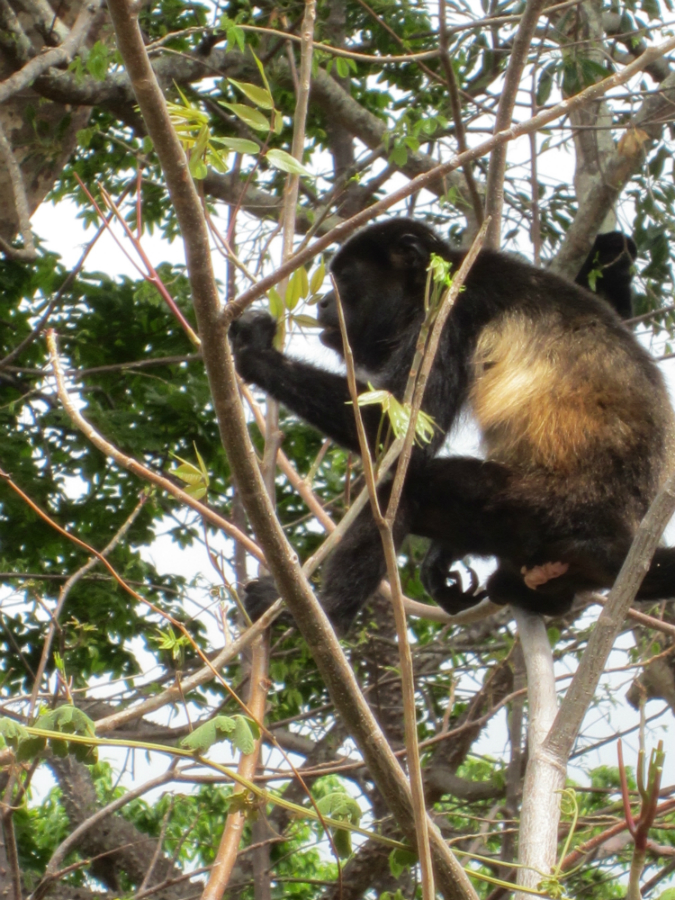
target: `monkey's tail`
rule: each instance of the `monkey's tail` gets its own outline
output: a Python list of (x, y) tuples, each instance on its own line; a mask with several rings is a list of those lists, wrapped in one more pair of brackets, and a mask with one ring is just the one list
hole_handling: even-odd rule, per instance
[(675, 598), (675, 548), (667, 548), (659, 547), (655, 552), (650, 569), (647, 573), (637, 594), (637, 600), (651, 600)]

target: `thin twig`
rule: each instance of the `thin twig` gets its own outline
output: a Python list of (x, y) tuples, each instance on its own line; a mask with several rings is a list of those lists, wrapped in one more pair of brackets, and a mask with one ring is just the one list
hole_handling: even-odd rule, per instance
[[(393, 507), (393, 517), (383, 516), (379, 504), (374, 466), (359, 404), (358, 389), (353, 356), (349, 342), (346, 324), (337, 282), (333, 279), (349, 391), (352, 401), (364, 472), (374, 519), (380, 532), (387, 568), (388, 579), (391, 587), (392, 601), (398, 641), (401, 675), (405, 738), (408, 761), (408, 774), (411, 790), (416, 831), (416, 844), (421, 874), (423, 900), (434, 900), (434, 879), (429, 841), (428, 824), (424, 795), (424, 789), (417, 733), (414, 671), (402, 598), (402, 591), (393, 534), (393, 524), (397, 503)], [(412, 416), (408, 432), (415, 432)], [(396, 475), (403, 467), (399, 464)]]
[[(221, 900), (228, 883), (235, 862), (240, 841), (247, 818), (246, 809), (235, 807), (228, 815), (217, 853), (213, 863), (207, 884), (202, 895), (202, 900)], [(268, 678), (269, 656), (269, 642), (262, 634), (254, 643), (249, 677), (250, 681), (250, 691), (247, 705), (258, 721), (263, 721), (267, 691), (270, 683)], [(255, 749), (249, 754), (242, 756), (237, 770), (240, 777), (249, 781), (253, 779), (257, 765), (262, 737), (256, 743)], [(243, 787), (235, 787), (235, 794), (243, 793)]]
[[(41, 657), (35, 677), (29, 708), (28, 719), (31, 719), (35, 707), (43, 676), (51, 650), (51, 646), (58, 627), (58, 621), (64, 605), (71, 590), (99, 561), (98, 557), (94, 556), (68, 578), (61, 588), (56, 606), (52, 613), (48, 630), (44, 642)], [(149, 496), (147, 493), (143, 493), (137, 505), (106, 546), (101, 552), (101, 556), (105, 558), (110, 554), (127, 533), (143, 508)]]
[(47, 341), (57, 386), (57, 393), (66, 412), (73, 423), (99, 450), (129, 471), (160, 488), (194, 510), (213, 525), (219, 528), (235, 540), (241, 542), (251, 554), (261, 561), (264, 559), (262, 552), (252, 540), (226, 519), (206, 505), (195, 499), (167, 478), (146, 467), (134, 458), (125, 455), (98, 432), (81, 414), (74, 404), (66, 387), (62, 367), (59, 359), (55, 332), (51, 329), (47, 334)]
[[(513, 43), (495, 120), (494, 129), (495, 135), (507, 129), (511, 124), (517, 95), (530, 46), (537, 22), (545, 6), (545, 0), (528, 0)], [(486, 186), (486, 214), (492, 218), (487, 241), (489, 247), (499, 248), (500, 242), (507, 148), (505, 143), (495, 146), (491, 153)]]

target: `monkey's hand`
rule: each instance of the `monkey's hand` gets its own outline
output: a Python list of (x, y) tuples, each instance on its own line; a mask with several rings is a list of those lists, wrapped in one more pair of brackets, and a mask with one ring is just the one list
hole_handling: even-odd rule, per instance
[(231, 324), (229, 331), (229, 337), (237, 371), (244, 380), (255, 382), (261, 360), (265, 354), (276, 353), (273, 343), (277, 327), (276, 321), (265, 311), (249, 310)]
[(547, 562), (542, 565), (533, 567), (529, 569), (524, 566), (520, 569), (526, 586), (531, 589), (535, 589), (551, 580), (559, 577), (565, 574), (569, 567), (569, 563), (559, 562)]

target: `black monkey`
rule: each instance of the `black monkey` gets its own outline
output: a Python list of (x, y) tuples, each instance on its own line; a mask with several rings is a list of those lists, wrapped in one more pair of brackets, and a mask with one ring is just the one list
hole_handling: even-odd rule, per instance
[[(607, 301), (623, 319), (630, 319), (633, 314), (631, 285), (634, 263), (637, 257), (637, 248), (633, 239), (620, 232), (609, 232), (598, 235), (589, 254), (575, 280), (576, 284), (589, 289)], [(590, 283), (591, 272), (598, 273), (593, 290)]]
[[(674, 426), (671, 407), (658, 368), (606, 303), (576, 285), (503, 254), (484, 250), (478, 257), (449, 316), (425, 392), (423, 408), (438, 424), (432, 442), (414, 451), (394, 529), (397, 542), (409, 532), (433, 539), (422, 573), (426, 590), (451, 614), (476, 603), (476, 596), (464, 593), (451, 566), (466, 555), (495, 556), (500, 564), (486, 585), (490, 599), (547, 614), (567, 611), (577, 590), (611, 586), (629, 547), (636, 528), (668, 471)], [(335, 256), (330, 267), (338, 285), (355, 362), (374, 385), (402, 397), (421, 321), (427, 269), (432, 252), (450, 261), (455, 271), (463, 257), (423, 224), (407, 219), (395, 219), (370, 226), (350, 239)], [(360, 452), (345, 378), (284, 356), (272, 347), (275, 323), (266, 313), (250, 312), (232, 326), (230, 333), (238, 371), (342, 446)], [(359, 517), (324, 566), (322, 601), (337, 628), (344, 630), (386, 573), (379, 533), (367, 508)], [(487, 459), (435, 456), (464, 405), (470, 407), (481, 428)], [(660, 549), (638, 595), (647, 598), (675, 595), (675, 551)], [(320, 302), (318, 318), (324, 345), (342, 351), (332, 292)], [(534, 589), (526, 585), (522, 572), (555, 562), (567, 570)], [(380, 421), (380, 411), (367, 406), (362, 410), (369, 439), (374, 444)], [(272, 590), (263, 582), (249, 588), (249, 598), (264, 604)]]

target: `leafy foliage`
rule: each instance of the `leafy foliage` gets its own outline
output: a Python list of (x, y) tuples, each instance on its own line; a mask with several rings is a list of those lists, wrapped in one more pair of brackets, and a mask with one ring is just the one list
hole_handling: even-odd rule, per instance
[[(88, 422), (127, 457), (170, 479), (246, 532), (248, 525), (222, 448), (202, 359), (163, 298), (168, 293), (191, 328), (196, 328), (187, 275), (177, 253), (178, 226), (159, 164), (108, 30), (103, 28), (69, 66), (33, 79), (16, 151), (27, 185), (51, 185), (49, 200), (71, 205), (92, 236), (111, 196), (130, 231), (122, 240), (136, 260), (151, 235), (166, 239), (156, 280), (83, 268), (72, 278), (45, 236), (34, 261), (6, 254), (0, 263), (0, 679), (3, 691), (0, 754), (8, 767), (3, 786), (25, 894), (34, 889), (62, 842), (94, 809), (128, 799), (60, 860), (61, 888), (130, 897), (143, 888), (168, 898), (199, 892), (229, 815), (242, 814), (246, 821), (228, 897), (261, 897), (255, 878), (267, 877), (272, 898), (330, 898), (340, 874), (345, 895), (398, 900), (420, 896), (415, 853), (382, 842), (401, 837), (334, 708), (305, 643), (284, 617), (273, 626), (265, 723), (277, 744), (249, 716), (250, 656), (226, 653), (246, 627), (234, 598), (254, 569), (252, 560), (195, 512), (115, 463), (72, 424), (55, 392), (43, 332), (54, 327), (72, 399)], [(468, 147), (492, 135), (523, 9), (520, 3), (445, 4), (447, 52), (443, 51), (436, 7), (409, 0), (328, 0), (317, 4), (311, 90), (302, 153), (292, 154), (304, 4), (231, 1), (216, 11), (204, 3), (153, 0), (138, 7), (140, 26), (206, 211), (224, 302), (273, 269), (281, 257), (277, 236), (289, 175), (300, 176), (295, 249), (461, 149), (452, 98), (457, 93)], [(672, 250), (675, 233), (675, 159), (672, 143), (671, 63), (666, 60), (573, 118), (555, 120), (509, 153), (504, 189), (503, 246), (548, 262), (611, 212), (637, 243), (636, 314), (647, 315), (642, 334), (657, 356), (673, 352)], [(514, 626), (505, 614), (459, 629), (412, 617), (417, 723), (429, 804), (453, 848), (476, 856), (467, 866), (491, 878), (512, 879), (526, 743), (522, 675)], [(606, 77), (662, 37), (671, 6), (654, 0), (632, 0), (601, 11), (586, 3), (544, 11), (526, 55), (514, 119), (523, 118)], [(562, 817), (560, 854), (591, 847), (573, 867), (552, 873), (546, 889), (601, 900), (623, 896), (633, 848), (615, 833), (623, 818), (619, 769), (584, 755), (600, 738), (590, 722), (578, 749), (574, 802)], [(344, 643), (357, 678), (394, 749), (404, 746), (399, 656), (389, 602), (377, 594)], [(339, 522), (361, 488), (360, 462), (283, 411), (266, 419), (285, 456), (326, 513)], [(654, 673), (673, 673), (667, 634), (634, 625), (635, 646), (622, 651), (597, 698), (597, 721), (611, 720), (610, 735), (639, 721), (619, 698), (644, 664), (636, 702), (669, 697)], [(490, 160), (485, 154), (394, 207), (429, 222), (456, 243), (467, 242), (477, 228), (475, 201), (464, 175), (470, 170), (482, 204)], [(305, 341), (325, 285), (330, 252), (269, 290), (262, 302), (277, 322), (275, 346), (313, 355), (325, 350)], [(301, 561), (309, 560), (325, 537), (316, 513), (280, 469), (269, 478), (280, 523)], [(654, 841), (643, 878), (655, 898), (671, 899), (674, 809), (664, 794), (650, 837)], [(579, 659), (595, 619), (588, 615), (549, 622), (549, 636), (562, 674)], [(218, 764), (259, 751), (255, 777), (275, 802), (264, 802), (228, 783)], [(399, 552), (403, 589), (413, 599), (426, 600), (418, 573), (425, 542), (410, 537)], [(373, 389), (359, 402), (380, 404), (394, 432), (405, 432), (410, 411), (393, 396)], [(299, 815), (310, 790), (322, 815), (345, 823), (326, 836), (319, 821)], [(158, 789), (129, 799), (129, 789), (159, 779), (172, 752), (181, 758)], [(271, 446), (250, 415), (250, 435), (264, 466)], [(119, 750), (68, 739), (95, 737), (95, 730), (131, 746)], [(57, 98), (64, 105), (54, 126), (42, 117)], [(452, 275), (436, 264), (436, 298)], [(22, 65), (0, 44), (6, 74)], [(419, 416), (418, 440), (428, 440), (434, 424)], [(101, 553), (124, 585), (73, 536)], [(475, 880), (479, 897), (488, 897), (494, 886)], [(372, 833), (367, 842), (346, 827), (358, 825)], [(217, 679), (204, 661), (218, 658)], [(64, 211), (68, 240), (77, 240)], [(672, 609), (658, 612), (672, 626)]]

